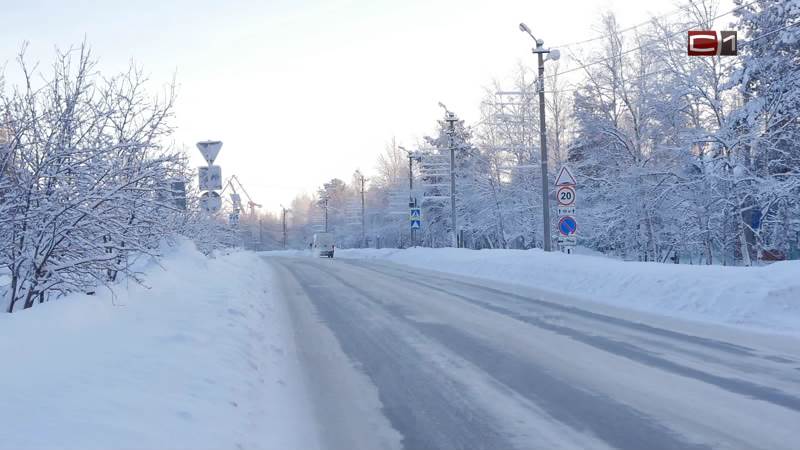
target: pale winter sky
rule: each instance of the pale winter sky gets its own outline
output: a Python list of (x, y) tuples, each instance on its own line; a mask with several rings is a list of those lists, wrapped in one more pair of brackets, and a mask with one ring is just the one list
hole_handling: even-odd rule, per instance
[[(186, 144), (197, 166), (203, 163), (193, 144), (198, 140), (219, 139), (225, 143), (217, 160), (225, 178), (236, 173), (255, 200), (274, 212), (301, 191), (311, 192), (333, 176), (349, 181), (354, 169), (373, 173), (377, 156), (394, 135), (400, 144), (410, 147), (422, 136), (431, 132), (442, 113), (439, 100), (469, 122), (477, 120), (479, 103), (492, 78), (505, 79), (520, 62), (533, 66), (532, 41), (517, 28), (522, 20), (549, 46), (595, 36), (600, 13), (613, 9), (623, 27), (643, 22), (650, 16), (675, 12), (680, 0), (571, 0), (549, 1), (402, 0), (317, 1), (179, 0), (97, 1), (89, 0), (0, 0), (0, 64), (6, 62), (7, 81), (14, 82), (14, 57), (23, 41), (30, 41), (29, 57), (49, 65), (55, 47), (65, 48), (87, 38), (103, 72), (122, 71), (132, 58), (149, 73), (154, 91), (177, 75), (178, 91), (175, 144)], [(730, 10), (730, 1), (724, 1), (720, 11)]]

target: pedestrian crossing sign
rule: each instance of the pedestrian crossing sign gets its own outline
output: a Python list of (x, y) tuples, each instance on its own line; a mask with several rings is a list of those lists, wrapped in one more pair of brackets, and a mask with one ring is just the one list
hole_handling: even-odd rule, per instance
[(419, 229), (421, 228), (421, 209), (417, 207), (411, 207), (410, 210), (410, 222), (412, 230)]

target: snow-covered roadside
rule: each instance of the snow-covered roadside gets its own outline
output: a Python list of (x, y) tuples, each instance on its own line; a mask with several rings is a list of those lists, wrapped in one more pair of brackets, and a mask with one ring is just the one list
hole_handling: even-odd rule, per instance
[(161, 260), (162, 267), (152, 264), (144, 270), (149, 289), (133, 284), (118, 287), (116, 298), (101, 290), (96, 296), (76, 295), (13, 314), (0, 314), (0, 448), (149, 449), (255, 449), (318, 448), (317, 436), (295, 353), (293, 336), (285, 305), (277, 298), (271, 269), (253, 252), (236, 252), (207, 259), (188, 242), (183, 240)]
[(485, 250), (412, 248), (405, 250), (387, 249), (375, 250), (367, 249), (337, 250), (338, 258), (379, 259), (420, 268), (530, 286), (572, 296), (576, 298), (691, 320), (747, 327), (755, 330), (800, 335), (800, 261), (779, 262), (763, 267), (739, 267), (699, 266), (630, 262), (594, 256), (568, 255), (556, 252), (546, 253), (539, 250)]

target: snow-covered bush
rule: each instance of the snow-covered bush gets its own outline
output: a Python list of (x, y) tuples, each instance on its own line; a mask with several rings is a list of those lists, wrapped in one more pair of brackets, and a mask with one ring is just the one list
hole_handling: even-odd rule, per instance
[(24, 58), (24, 48), (16, 62), (25, 84), (0, 91), (0, 128), (3, 132), (0, 148), (0, 262), (7, 270), (4, 310), (11, 312), (74, 290), (91, 290), (99, 283), (114, 282), (118, 273), (130, 271), (127, 263), (130, 253), (152, 253), (161, 240), (185, 220), (182, 212), (174, 206), (168, 180), (185, 178), (186, 162), (181, 154), (163, 144), (170, 133), (174, 96), (171, 87), (161, 96), (151, 96), (144, 90), (146, 82), (141, 71), (133, 67), (121, 74), (105, 78), (98, 73), (86, 44), (59, 54), (48, 73), (34, 73)]

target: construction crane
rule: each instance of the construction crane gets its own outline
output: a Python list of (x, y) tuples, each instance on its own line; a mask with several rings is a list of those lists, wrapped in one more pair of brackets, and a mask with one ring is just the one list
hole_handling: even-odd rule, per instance
[(242, 208), (241, 200), (234, 184), (238, 185), (240, 191), (246, 196), (248, 202), (247, 204), (252, 217), (255, 213), (255, 208), (261, 208), (263, 205), (254, 202), (247, 192), (243, 185), (236, 175), (232, 175), (228, 180), (222, 192), (223, 194), (229, 186), (232, 192), (231, 198), (234, 208), (234, 212), (239, 212)]

